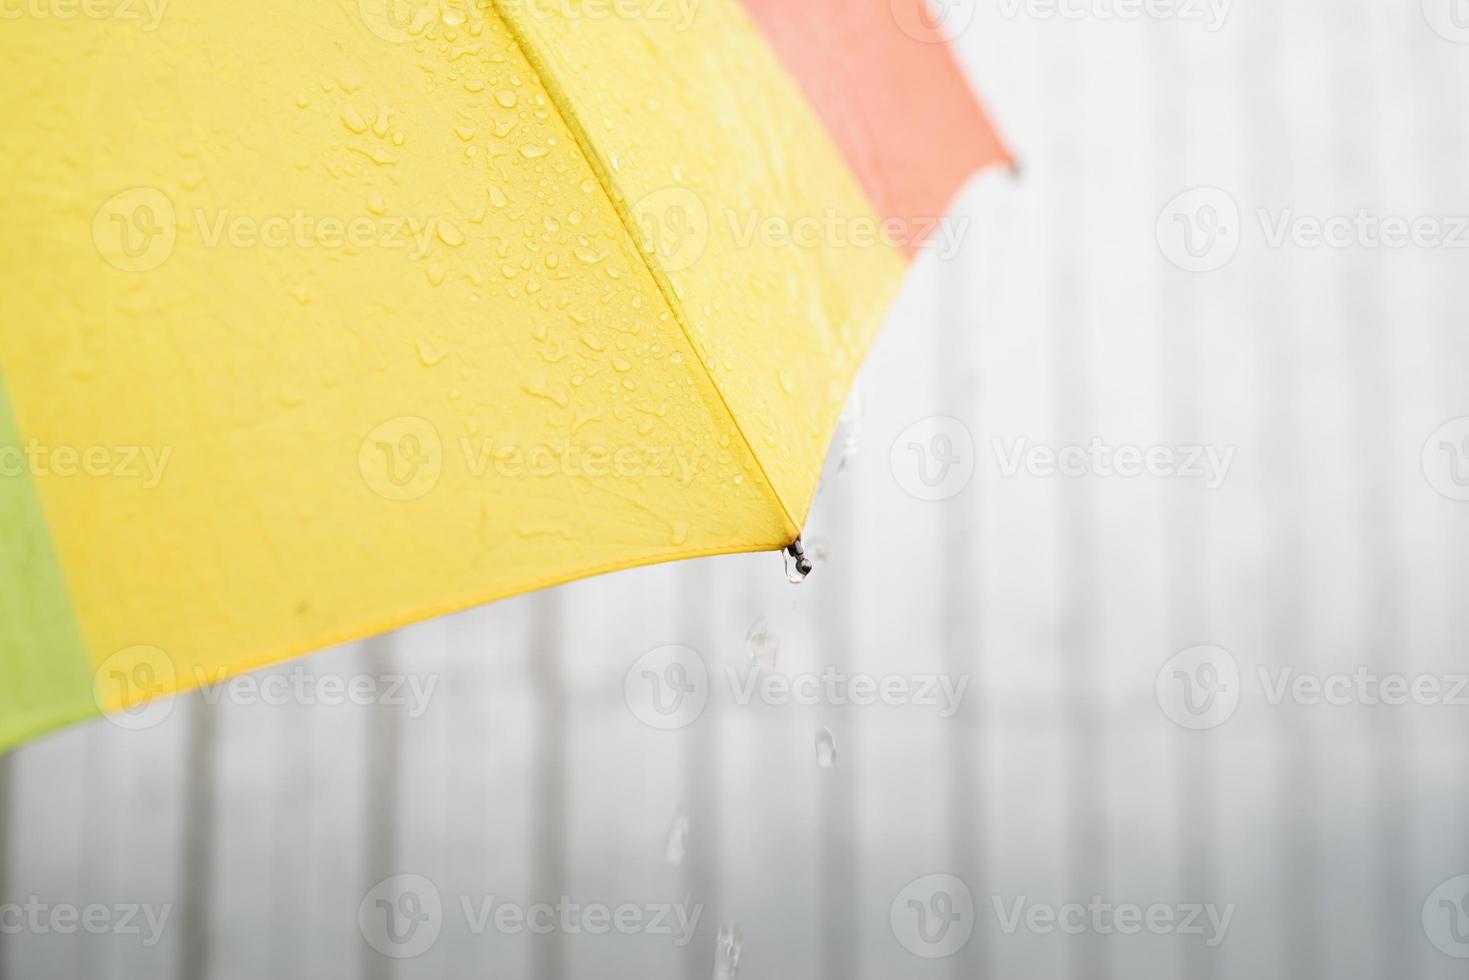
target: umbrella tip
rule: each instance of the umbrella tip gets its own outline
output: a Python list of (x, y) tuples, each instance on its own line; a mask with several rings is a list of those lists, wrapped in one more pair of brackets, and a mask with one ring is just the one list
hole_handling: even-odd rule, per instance
[(785, 549), (786, 568), (788, 580), (794, 584), (800, 584), (814, 571), (814, 564), (806, 553), (803, 540), (799, 538)]

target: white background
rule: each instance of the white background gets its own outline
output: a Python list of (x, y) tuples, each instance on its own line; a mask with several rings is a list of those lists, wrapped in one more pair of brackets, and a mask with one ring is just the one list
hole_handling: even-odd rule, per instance
[[(1419, 919), (1425, 899), (1445, 880), (1469, 872), (1469, 707), (1270, 706), (1256, 671), (1464, 673), (1469, 507), (1437, 493), (1420, 464), (1425, 441), (1443, 423), (1469, 414), (1468, 253), (1451, 249), (1271, 248), (1257, 215), (1469, 215), (1469, 48), (1434, 33), (1453, 0), (1338, 0), (1238, 1), (1218, 31), (1192, 20), (1104, 18), (1105, 0), (1048, 19), (1044, 4), (983, 3), (959, 40), (964, 60), (1026, 170), (980, 178), (956, 207), (973, 224), (958, 258), (921, 260), (861, 380), (860, 448), (844, 474), (828, 479), (809, 534), (829, 555), (809, 584), (787, 586), (778, 556), (724, 558), (617, 575), (495, 605), (304, 661), (312, 675), (407, 672), (439, 680), (430, 711), (178, 702), (164, 725), (134, 733), (100, 722), (41, 742), (10, 759), (1, 899), (175, 904), (163, 944), (145, 950), (135, 937), (0, 936), (0, 970), (9, 978), (710, 977), (719, 923), (740, 924), (743, 976), (761, 979), (1452, 977), (1464, 967), (1432, 946)], [(760, 619), (779, 637), (778, 670), (971, 675), (964, 711), (947, 722), (925, 708), (736, 706), (720, 684), (696, 724), (671, 734), (643, 726), (623, 702), (624, 673), (641, 654), (668, 643), (695, 648), (714, 672), (746, 662), (746, 632)], [(648, 904), (689, 894), (706, 906), (698, 937), (683, 951), (659, 937), (470, 935), (453, 910), (459, 895)], [(1003, 476), (992, 440), (1062, 447), (1099, 437), (1111, 444), (1233, 446), (1238, 456), (1222, 489), (1192, 479)], [(1002, 933), (992, 901), (1086, 902), (1096, 895), (1111, 903), (1235, 905), (1227, 941), (1211, 950), (1198, 937)], [(376, 882), (397, 872), (425, 875), (443, 892), (449, 921), (427, 955), (396, 964), (373, 953), (357, 929), (357, 905)], [(1178, 652), (1204, 643), (1225, 648), (1242, 671), (1239, 709), (1221, 727), (1195, 732), (1171, 723), (1154, 696), (1158, 670)], [(891, 903), (910, 882), (934, 873), (960, 877), (975, 896), (974, 938), (951, 960), (922, 960), (903, 949), (890, 924)], [(1221, 188), (1239, 208), (1238, 255), (1216, 272), (1186, 273), (1169, 262), (1155, 232), (1168, 201), (1196, 186)], [(959, 418), (972, 436), (973, 482), (947, 502), (915, 500), (889, 465), (898, 434), (934, 415)], [(683, 805), (692, 831), (682, 868), (664, 861), (666, 835)], [(837, 740), (836, 769), (819, 769), (813, 742), (823, 727)]]

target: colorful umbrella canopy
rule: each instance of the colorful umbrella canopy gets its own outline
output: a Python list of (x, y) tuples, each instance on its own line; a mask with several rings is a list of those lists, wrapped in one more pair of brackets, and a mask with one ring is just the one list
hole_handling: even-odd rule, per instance
[(798, 540), (846, 391), (913, 255), (966, 175), (1005, 158), (920, 0), (868, 5), (836, 0), (498, 0), (494, 2), (99, 0), (31, 5), (0, 36), (0, 87), (7, 105), (0, 252), (15, 284), (0, 295), (0, 748), (66, 723), (452, 610), (600, 572), (695, 556), (788, 547)]

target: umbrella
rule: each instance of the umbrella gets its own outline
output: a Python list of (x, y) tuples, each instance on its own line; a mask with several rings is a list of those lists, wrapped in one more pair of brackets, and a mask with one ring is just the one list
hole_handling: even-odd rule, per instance
[(847, 390), (912, 257), (930, 240), (947, 201), (971, 172), (1006, 158), (945, 45), (946, 27), (921, 1), (777, 0), (324, 0), (318, 3), (137, 0), (37, 3), (26, 4), (0, 37), (0, 77), (10, 132), (0, 152), (2, 253), (15, 285), (0, 297), (0, 604), (0, 748), (99, 712), (125, 719), (158, 697), (438, 614), (599, 573), (673, 559), (799, 547), (800, 534)]

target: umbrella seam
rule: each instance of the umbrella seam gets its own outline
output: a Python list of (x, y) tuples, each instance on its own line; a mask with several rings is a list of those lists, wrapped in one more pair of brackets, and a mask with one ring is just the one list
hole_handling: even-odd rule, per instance
[(776, 502), (787, 525), (788, 545), (801, 537), (801, 527), (769, 473), (695, 341), (682, 307), (667, 276), (646, 252), (632, 216), (616, 194), (611, 176), (606, 171), (566, 92), (561, 87), (550, 67), (535, 49), (518, 23), (506, 9), (509, 0), (492, 0), (494, 8), (576, 143), (639, 257), (648, 271), (737, 434), (744, 444)]

